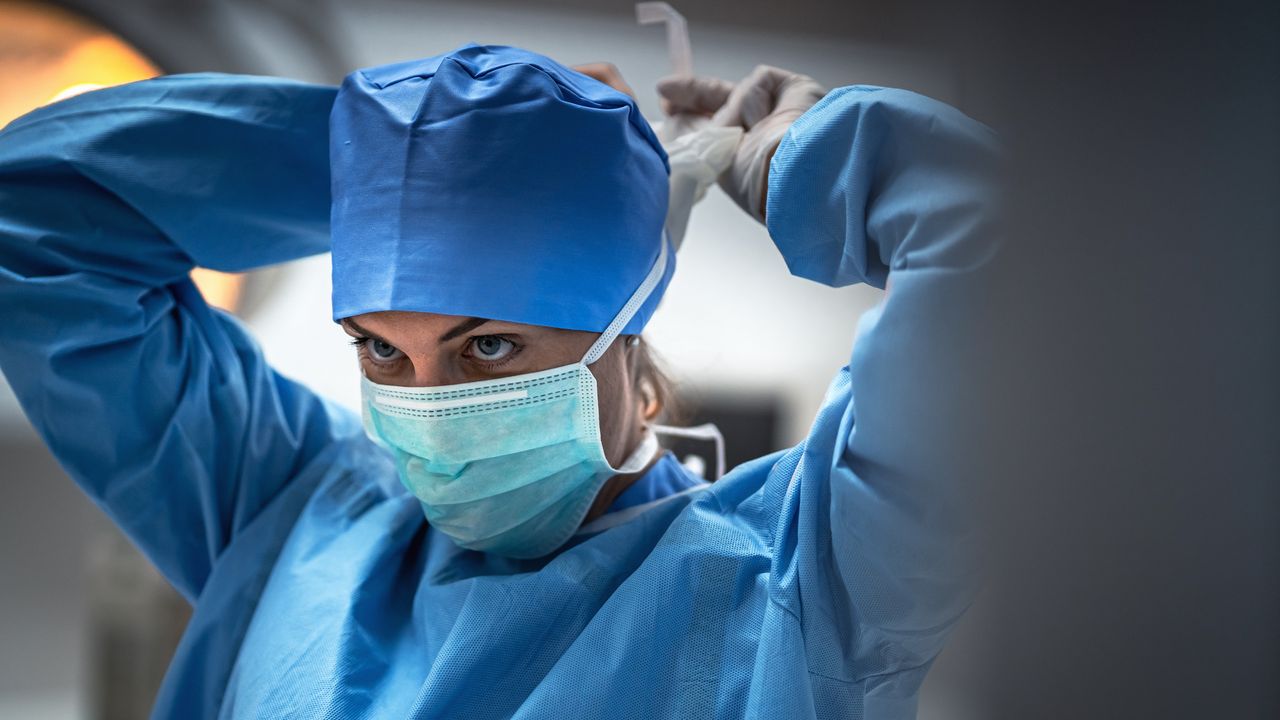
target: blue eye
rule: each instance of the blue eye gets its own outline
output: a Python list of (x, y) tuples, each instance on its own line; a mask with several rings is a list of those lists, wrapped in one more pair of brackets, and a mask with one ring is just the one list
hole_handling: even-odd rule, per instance
[(499, 360), (509, 355), (515, 347), (514, 343), (501, 337), (495, 336), (480, 336), (473, 339), (470, 349), (474, 357), (483, 361), (494, 361)]
[(371, 358), (377, 361), (386, 362), (395, 359), (400, 352), (397, 348), (387, 343), (377, 339), (370, 338), (366, 342), (366, 348)]

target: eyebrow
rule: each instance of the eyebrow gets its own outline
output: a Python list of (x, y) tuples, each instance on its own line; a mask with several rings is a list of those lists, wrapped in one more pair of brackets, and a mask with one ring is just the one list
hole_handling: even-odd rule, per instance
[(383, 337), (364, 328), (353, 320), (349, 318), (345, 318), (340, 321), (343, 325), (347, 326), (362, 335), (390, 345), (392, 344), (388, 342)]
[[(464, 320), (452, 328), (439, 338), (438, 342), (442, 344), (491, 321), (489, 319), (472, 317)], [(393, 346), (395, 345), (377, 334), (367, 330), (350, 318), (344, 318), (341, 322), (363, 335)]]
[(484, 324), (490, 322), (490, 319), (483, 318), (471, 317), (458, 324), (443, 335), (438, 342), (442, 343), (451, 340)]

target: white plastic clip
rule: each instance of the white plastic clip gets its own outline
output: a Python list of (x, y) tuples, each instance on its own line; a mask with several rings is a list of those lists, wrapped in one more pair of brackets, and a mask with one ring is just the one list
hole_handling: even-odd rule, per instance
[(674, 75), (693, 75), (691, 45), (685, 18), (667, 2), (641, 2), (636, 4), (636, 14), (638, 23), (643, 25), (659, 23), (666, 23), (668, 50)]

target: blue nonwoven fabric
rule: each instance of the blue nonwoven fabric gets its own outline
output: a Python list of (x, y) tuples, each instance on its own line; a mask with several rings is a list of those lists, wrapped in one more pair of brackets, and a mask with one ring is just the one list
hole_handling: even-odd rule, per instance
[[(467, 45), (444, 55), (353, 72), (338, 91), (329, 122), (332, 195), (333, 319), (394, 309), (476, 317), (587, 331), (602, 332), (643, 279), (659, 254), (668, 196), (668, 167), (665, 152), (631, 97), (538, 54), (512, 47)], [(638, 333), (652, 316), (675, 266), (672, 252), (663, 281), (622, 332)]]
[(34, 426), (68, 473), (195, 607), (152, 710), (152, 718), (440, 718), (478, 720), (634, 720), (656, 718), (819, 720), (910, 720), (928, 666), (971, 598), (977, 529), (964, 509), (982, 483), (953, 429), (981, 417), (986, 399), (968, 371), (984, 350), (975, 336), (999, 234), (990, 216), (997, 145), (989, 129), (942, 104), (902, 90), (840, 87), (794, 123), (771, 162), (767, 212), (770, 234), (792, 273), (831, 285), (894, 282), (881, 307), (865, 315), (850, 353), (832, 358), (833, 382), (804, 439), (790, 449), (750, 461), (703, 487), (666, 454), (637, 482), (642, 486), (548, 557), (523, 562), (461, 549), (426, 521), (419, 502), (399, 485), (394, 460), (365, 436), (359, 418), (273, 369), (244, 325), (207, 305), (186, 274), (196, 265), (236, 271), (323, 252), (328, 247), (327, 120), (335, 89), (277, 79), (200, 75), (169, 77), (87, 93), (29, 114), (0, 131), (0, 355), (0, 367)]

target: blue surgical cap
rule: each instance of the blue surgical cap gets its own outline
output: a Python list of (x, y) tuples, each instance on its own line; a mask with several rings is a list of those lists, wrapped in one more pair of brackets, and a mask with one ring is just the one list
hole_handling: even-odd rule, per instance
[[(442, 56), (355, 71), (344, 80), (331, 113), (333, 319), (386, 310), (432, 312), (599, 332), (607, 326), (649, 272), (660, 252), (668, 195), (667, 155), (631, 97), (537, 54), (512, 47), (468, 45)], [(675, 266), (671, 251), (662, 281), (622, 332), (639, 333), (655, 309)]]

